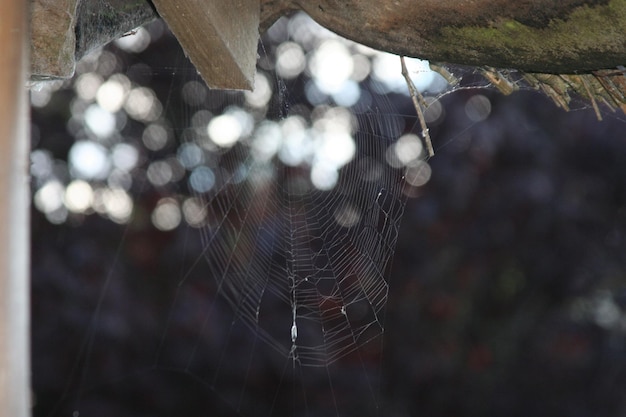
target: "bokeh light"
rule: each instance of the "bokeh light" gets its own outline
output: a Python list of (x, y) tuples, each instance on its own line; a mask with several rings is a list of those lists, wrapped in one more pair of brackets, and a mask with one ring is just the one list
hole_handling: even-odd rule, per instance
[[(276, 163), (305, 170), (289, 187), (299, 192), (312, 188), (328, 192), (337, 185), (343, 168), (356, 161), (357, 143), (354, 136), (358, 126), (354, 112), (368, 109), (377, 94), (385, 92), (407, 93), (397, 56), (377, 51), (341, 38), (322, 28), (305, 15), (298, 14), (289, 19), (280, 19), (268, 32), (269, 37), (280, 41), (267, 57), (260, 59), (254, 90), (240, 94), (210, 91), (197, 75), (184, 79), (173, 96), (172, 87), (164, 92), (147, 84), (160, 71), (171, 72), (171, 67), (154, 67), (138, 61), (125, 69), (123, 60), (107, 49), (93, 51), (78, 64), (75, 79), (68, 86), (77, 93), (71, 104), (72, 115), (66, 129), (75, 139), (67, 154), (67, 163), (43, 151), (33, 152), (31, 169), (36, 185), (37, 208), (61, 222), (74, 214), (98, 213), (117, 222), (126, 222), (134, 209), (129, 193), (143, 182), (162, 190), (180, 186), (183, 180), (192, 195), (212, 192), (223, 176), (219, 155), (225, 152), (241, 152), (243, 146), (256, 167), (252, 176), (246, 161), (225, 171), (229, 182), (249, 181), (258, 186), (271, 181)], [(417, 161), (423, 158), (420, 138), (408, 132), (387, 151), (388, 164), (407, 171), (407, 184), (423, 184), (425, 176), (416, 174)], [(163, 36), (163, 24), (156, 23), (133, 31), (114, 42), (114, 46), (128, 54), (140, 54)], [(436, 85), (438, 78), (425, 61), (406, 59), (410, 74), (418, 88), (426, 90)], [(206, 210), (197, 200), (184, 200), (179, 207), (181, 219), (194, 227), (203, 224)], [(45, 108), (55, 92), (63, 87), (62, 83), (49, 83), (30, 94), (33, 105)], [(308, 104), (290, 108), (293, 100), (284, 81), (303, 82)], [(466, 110), (469, 118), (485, 117), (487, 105), (478, 95), (468, 101)], [(443, 108), (437, 100), (427, 96), (426, 118), (435, 124), (443, 118)], [(172, 128), (171, 111), (186, 113), (187, 126)], [(375, 179), (377, 171), (369, 165), (366, 175)], [(167, 229), (167, 222), (160, 220), (154, 224)], [(348, 215), (341, 215), (342, 224), (349, 224)], [(170, 210), (166, 204), (161, 212)]]
[(77, 213), (83, 213), (89, 210), (93, 202), (94, 197), (92, 189), (88, 182), (81, 180), (73, 180), (67, 187), (65, 191), (64, 200), (65, 206), (71, 211)]
[(86, 140), (75, 142), (71, 148), (68, 157), (68, 161), (71, 167), (71, 171), (77, 178), (88, 179), (106, 179), (110, 171), (111, 163), (107, 149), (102, 145), (93, 141)]
[(475, 122), (479, 122), (485, 120), (490, 115), (491, 111), (491, 103), (488, 97), (482, 94), (476, 94), (471, 97), (467, 101), (465, 106), (465, 110), (467, 117), (471, 120)]
[(180, 223), (182, 218), (180, 208), (176, 200), (172, 198), (162, 198), (157, 204), (152, 214), (151, 218), (152, 222), (157, 229), (164, 231), (169, 231), (175, 229)]

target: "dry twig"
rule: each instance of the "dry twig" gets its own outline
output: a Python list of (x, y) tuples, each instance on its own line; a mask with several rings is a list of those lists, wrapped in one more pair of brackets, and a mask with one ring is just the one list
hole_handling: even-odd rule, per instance
[(412, 101), (419, 119), (422, 130), (422, 135), (428, 151), (429, 157), (434, 156), (434, 151), (431, 139), (429, 134), (429, 130), (427, 126), (422, 108), (422, 106), (426, 107), (426, 103), (423, 97), (414, 84), (410, 77), (406, 66), (404, 57), (400, 56), (402, 69), (401, 72), (407, 84)]

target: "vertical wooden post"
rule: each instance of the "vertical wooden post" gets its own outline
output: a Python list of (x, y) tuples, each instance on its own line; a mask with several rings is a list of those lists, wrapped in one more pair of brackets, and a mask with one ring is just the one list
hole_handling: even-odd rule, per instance
[(30, 415), (29, 286), (29, 217), (28, 154), (29, 150), (27, 92), (25, 85), (27, 74), (27, 45), (28, 33), (27, 22), (28, 0), (0, 0), (0, 417), (25, 417)]

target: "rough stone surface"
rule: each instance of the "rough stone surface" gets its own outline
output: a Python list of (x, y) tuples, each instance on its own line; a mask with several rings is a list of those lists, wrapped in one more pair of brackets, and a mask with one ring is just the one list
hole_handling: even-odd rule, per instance
[(32, 0), (31, 5), (31, 73), (38, 78), (59, 78), (70, 77), (74, 74), (75, 26), (76, 8), (79, 0)]
[(77, 11), (76, 26), (75, 31), (77, 37), (76, 41), (75, 56), (79, 59), (94, 49), (104, 45), (118, 38), (124, 34), (157, 18), (158, 16), (150, 3), (145, 0), (79, 0)]
[(31, 80), (38, 80), (66, 78), (73, 76), (76, 62), (93, 49), (104, 45), (132, 29), (142, 25), (156, 18), (157, 14), (147, 0), (31, 0), (30, 26), (31, 30)]

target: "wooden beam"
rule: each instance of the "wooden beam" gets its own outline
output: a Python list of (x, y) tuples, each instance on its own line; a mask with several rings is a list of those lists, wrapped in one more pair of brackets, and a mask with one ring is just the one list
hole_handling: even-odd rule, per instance
[(209, 87), (214, 88), (251, 90), (254, 85), (254, 77), (256, 65), (259, 34), (260, 0), (154, 0), (153, 2), (159, 14), (166, 22)]
[(30, 415), (29, 316), (29, 216), (28, 155), (29, 150), (27, 92), (26, 88), (27, 64), (27, 42), (29, 35), (27, 28), (27, 18), (28, 2), (24, 0), (0, 0), (0, 116), (0, 417), (25, 417)]

